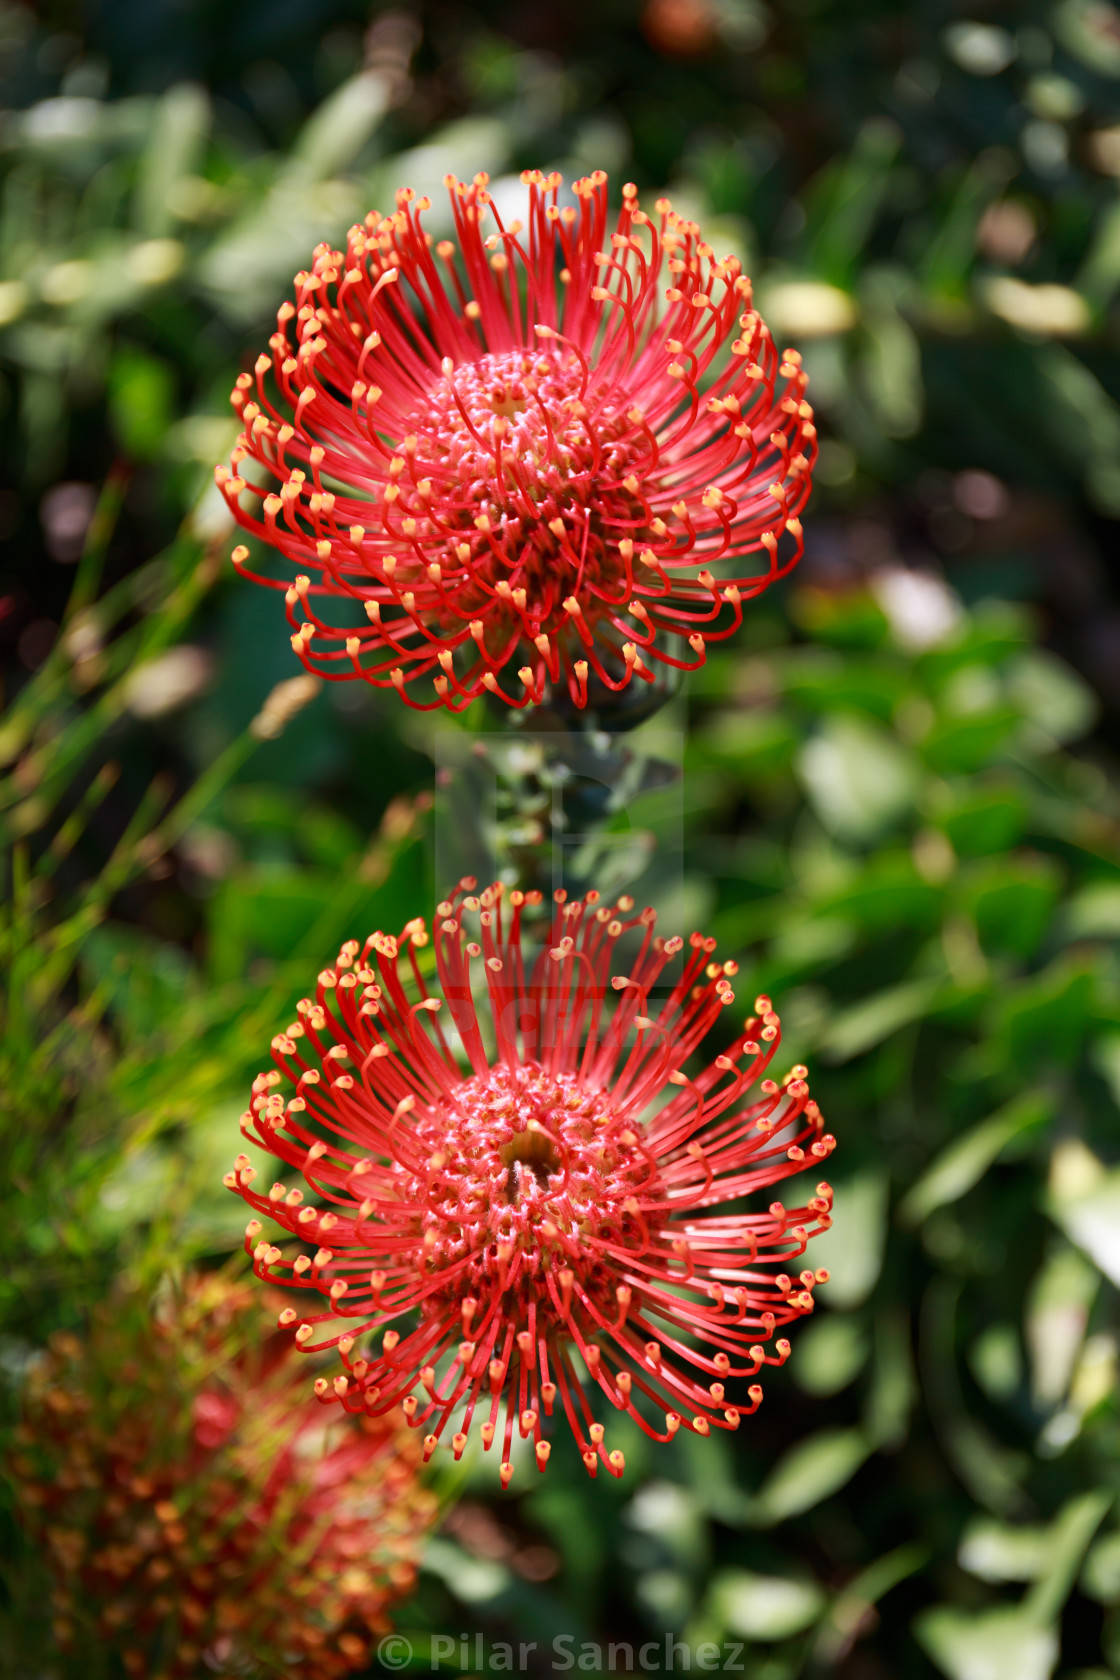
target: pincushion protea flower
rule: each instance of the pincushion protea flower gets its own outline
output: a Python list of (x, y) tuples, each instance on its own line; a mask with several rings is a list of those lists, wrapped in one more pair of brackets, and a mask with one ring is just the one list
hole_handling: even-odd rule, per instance
[[(225, 1177), (228, 1187), (310, 1249), (288, 1256), (251, 1219), (245, 1238), (258, 1274), (305, 1291), (306, 1308), (281, 1313), (304, 1348), (339, 1347), (345, 1371), (316, 1385), (320, 1398), (374, 1415), (401, 1405), (431, 1454), (444, 1437), (458, 1458), (476, 1419), (487, 1451), (501, 1429), (501, 1480), (509, 1483), (513, 1432), (531, 1438), (542, 1471), (552, 1450), (544, 1422), (560, 1404), (591, 1475), (600, 1463), (621, 1474), (622, 1453), (609, 1450), (574, 1368), (573, 1353), (606, 1399), (661, 1442), (684, 1429), (734, 1428), (762, 1399), (755, 1375), (790, 1352), (773, 1330), (812, 1311), (812, 1287), (828, 1273), (796, 1269), (810, 1236), (830, 1224), (831, 1189), (819, 1183), (805, 1206), (746, 1212), (742, 1199), (822, 1161), (834, 1147), (798, 1066), (779, 1083), (768, 1074), (780, 1042), (779, 1019), (764, 996), (724, 1052), (693, 1073), (684, 1071), (733, 998), (734, 964), (713, 961), (714, 939), (657, 937), (654, 912), (558, 895), (554, 921), (535, 960), (522, 949), (522, 922), (541, 897), (466, 880), (436, 911), (433, 991), (428, 988), (424, 921), (345, 945), (292, 1025), (272, 1041), (276, 1070), (258, 1076), (244, 1134), (304, 1180), (260, 1190), (248, 1155)], [(746, 1405), (732, 1405), (725, 1388), (746, 1378)], [(358, 1336), (381, 1330), (380, 1345), (356, 1353)], [(638, 946), (621, 970), (620, 946)]]
[[(634, 676), (652, 683), (656, 662), (683, 670), (703, 664), (707, 644), (737, 629), (744, 599), (755, 596), (796, 563), (817, 440), (799, 355), (776, 349), (736, 257), (718, 259), (697, 228), (660, 199), (651, 218), (628, 183), (612, 229), (603, 171), (573, 184), (577, 208), (559, 208), (560, 175), (527, 171), (528, 221), (504, 224), (480, 174), (468, 185), (446, 177), (458, 240), (433, 244), (421, 221), (431, 202), (404, 188), (390, 217), (372, 213), (349, 233), (345, 252), (321, 245), (278, 314), (278, 331), (231, 395), (245, 428), (217, 481), (237, 521), (297, 568), (286, 595), (295, 651), (309, 669), (330, 680), (353, 676), (399, 691), (412, 706), (459, 710), (486, 690), (518, 708), (565, 687), (577, 707), (626, 687)], [(323, 596), (353, 603), (346, 625), (319, 614)], [(246, 568), (250, 550), (239, 545), (232, 559), (247, 576), (285, 587)]]
[(294, 1370), (289, 1337), (261, 1337), (258, 1290), (217, 1277), (193, 1277), (150, 1318), (132, 1297), (116, 1298), (101, 1311), (87, 1340), (59, 1334), (31, 1377), (11, 1470), (22, 1513), (44, 1544), (54, 1583), (54, 1636), (86, 1673), (91, 1649), (114, 1649), (130, 1676), (191, 1677), (203, 1672), (287, 1672), (290, 1664), (314, 1680), (331, 1680), (368, 1664), (372, 1632), (385, 1630), (385, 1608), (412, 1585), (420, 1543), (435, 1516), (435, 1497), (417, 1484), (418, 1444), (398, 1413), (380, 1420), (325, 1419)]

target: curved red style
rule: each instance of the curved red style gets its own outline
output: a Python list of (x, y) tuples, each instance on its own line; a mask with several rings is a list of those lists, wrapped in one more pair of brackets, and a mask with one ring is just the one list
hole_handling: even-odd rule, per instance
[(707, 645), (736, 631), (744, 604), (796, 564), (817, 441), (799, 354), (777, 351), (736, 257), (718, 259), (697, 228), (660, 199), (651, 218), (628, 183), (612, 228), (603, 171), (573, 184), (575, 206), (560, 207), (561, 176), (527, 172), (528, 220), (504, 224), (480, 174), (469, 185), (447, 177), (457, 238), (433, 244), (421, 223), (430, 202), (401, 189), (394, 214), (351, 228), (345, 252), (319, 246), (253, 375), (241, 374), (231, 397), (245, 427), (217, 481), (238, 523), (297, 568), (291, 584), (248, 570), (249, 549), (239, 545), (232, 558), (244, 575), (285, 590), (294, 649), (308, 669), (331, 680), (353, 677), (397, 690), (411, 706), (460, 710), (486, 691), (519, 708), (565, 689), (576, 706), (599, 705), (637, 678), (653, 683), (657, 663), (683, 671), (703, 664)]
[[(424, 921), (346, 945), (273, 1047), (276, 1069), (257, 1078), (244, 1134), (301, 1179), (260, 1192), (249, 1156), (240, 1155), (225, 1184), (301, 1245), (288, 1255), (251, 1219), (245, 1241), (259, 1276), (303, 1290), (305, 1306), (280, 1314), (310, 1352), (338, 1345), (345, 1370), (316, 1384), (320, 1398), (375, 1415), (398, 1404), (424, 1436), (425, 1457), (445, 1438), (458, 1458), (477, 1419), (485, 1449), (500, 1439), (501, 1478), (509, 1482), (514, 1431), (531, 1440), (542, 1471), (552, 1450), (545, 1420), (558, 1409), (566, 1417), (588, 1470), (622, 1473), (622, 1452), (609, 1450), (572, 1361), (577, 1354), (591, 1386), (659, 1441), (683, 1429), (732, 1428), (762, 1400), (755, 1376), (790, 1352), (773, 1331), (813, 1310), (812, 1290), (828, 1273), (796, 1268), (812, 1234), (830, 1225), (831, 1188), (821, 1182), (802, 1207), (741, 1211), (742, 1200), (822, 1161), (835, 1146), (798, 1066), (779, 1081), (769, 1075), (780, 1044), (779, 1019), (763, 996), (725, 1049), (692, 1073), (684, 1071), (733, 1000), (734, 963), (716, 963), (712, 938), (659, 938), (654, 911), (561, 895), (535, 959), (523, 948), (523, 923), (542, 897), (466, 881), (437, 910), (433, 954)], [(732, 1403), (726, 1385), (746, 1380), (746, 1404)], [(366, 1332), (381, 1333), (377, 1347), (357, 1348)]]

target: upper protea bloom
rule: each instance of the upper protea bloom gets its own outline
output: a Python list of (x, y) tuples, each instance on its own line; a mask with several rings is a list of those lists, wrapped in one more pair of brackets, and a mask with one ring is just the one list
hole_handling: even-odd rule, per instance
[(417, 1483), (420, 1448), (400, 1418), (326, 1421), (294, 1370), (289, 1337), (261, 1337), (258, 1292), (219, 1277), (193, 1277), (150, 1316), (133, 1297), (117, 1297), (100, 1312), (87, 1340), (60, 1334), (31, 1376), (11, 1469), (22, 1513), (43, 1544), (53, 1577), (54, 1637), (73, 1657), (72, 1673), (87, 1673), (90, 1649), (112, 1649), (136, 1679), (297, 1670), (313, 1680), (329, 1680), (368, 1665), (372, 1634), (386, 1628), (385, 1608), (412, 1585), (420, 1544), (436, 1513), (435, 1497)]
[[(344, 253), (321, 245), (278, 314), (278, 332), (231, 394), (245, 428), (218, 482), (238, 523), (290, 560), (298, 572), (286, 594), (296, 653), (319, 675), (395, 686), (413, 706), (459, 709), (486, 690), (519, 707), (564, 687), (579, 707), (639, 678), (652, 682), (655, 662), (686, 670), (704, 663), (706, 642), (732, 634), (749, 599), (796, 563), (817, 440), (799, 355), (776, 350), (737, 258), (718, 259), (697, 228), (660, 199), (651, 218), (628, 183), (612, 230), (603, 171), (573, 184), (577, 207), (558, 207), (561, 176), (527, 172), (528, 218), (504, 224), (480, 174), (468, 185), (447, 176), (458, 241), (434, 244), (420, 221), (431, 202), (400, 190), (395, 213), (351, 228)], [(350, 613), (321, 616), (322, 596), (352, 602)], [(249, 550), (239, 546), (232, 557), (243, 571)]]
[[(812, 1287), (828, 1275), (797, 1267), (810, 1235), (829, 1225), (830, 1187), (819, 1183), (805, 1206), (746, 1212), (742, 1198), (818, 1163), (834, 1148), (798, 1065), (779, 1082), (768, 1075), (780, 1042), (778, 1018), (764, 996), (722, 1052), (694, 1072), (685, 1071), (733, 997), (734, 964), (713, 961), (714, 939), (656, 937), (654, 912), (557, 896), (556, 916), (534, 960), (522, 950), (522, 919), (541, 897), (494, 886), (475, 896), (470, 878), (436, 911), (433, 992), (424, 921), (347, 944), (272, 1048), (278, 1071), (258, 1075), (244, 1133), (302, 1177), (303, 1184), (255, 1189), (256, 1170), (242, 1154), (225, 1183), (308, 1248), (286, 1256), (251, 1219), (245, 1240), (259, 1274), (305, 1291), (306, 1310), (281, 1313), (305, 1348), (339, 1347), (346, 1371), (316, 1384), (320, 1397), (372, 1415), (399, 1404), (424, 1436), (427, 1457), (445, 1432), (457, 1458), (476, 1419), (487, 1450), (501, 1429), (501, 1477), (510, 1480), (513, 1430), (531, 1439), (542, 1470), (551, 1451), (545, 1423), (559, 1400), (591, 1475), (600, 1461), (620, 1474), (622, 1453), (609, 1451), (572, 1362), (576, 1353), (592, 1384), (658, 1441), (685, 1429), (733, 1428), (760, 1403), (761, 1388), (748, 1386), (746, 1407), (733, 1404), (725, 1388), (788, 1356), (788, 1341), (766, 1350), (775, 1329), (812, 1310)], [(359, 1351), (357, 1337), (382, 1329), (379, 1345)], [(620, 945), (637, 946), (623, 969)]]

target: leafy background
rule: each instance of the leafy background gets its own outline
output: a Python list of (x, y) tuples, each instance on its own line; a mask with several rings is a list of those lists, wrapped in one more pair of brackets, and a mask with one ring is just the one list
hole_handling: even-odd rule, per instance
[[(1025, 1680), (1120, 1673), (1117, 1366), (1120, 1269), (1120, 796), (1116, 764), (1120, 671), (1116, 542), (1120, 503), (1120, 13), (1104, 0), (962, 6), (889, 0), (611, 0), (563, 6), (181, 3), (0, 6), (0, 403), (0, 646), (5, 672), (0, 809), (6, 876), (0, 1078), (7, 1199), (0, 1241), (0, 1355), (10, 1420), (22, 1369), (53, 1326), (75, 1324), (140, 1252), (216, 1260), (238, 1244), (239, 1220), (220, 1189), (247, 1083), (276, 1024), (341, 937), (403, 922), (432, 897), (432, 734), (395, 703), (340, 688), (297, 709), (279, 603), (234, 579), (209, 471), (235, 435), (225, 398), (308, 250), (393, 193), (485, 167), (500, 185), (525, 165), (607, 169), (694, 212), (715, 244), (744, 254), (774, 327), (804, 350), (825, 437), (803, 567), (673, 706), (687, 737), (681, 918), (702, 921), (775, 998), (836, 1134), (837, 1228), (820, 1246), (834, 1278), (757, 1418), (735, 1438), (627, 1448), (625, 1482), (592, 1485), (564, 1464), (500, 1497), (489, 1465), (468, 1475), (400, 1622), (425, 1668), (432, 1631), (540, 1642), (613, 1640), (743, 1640), (751, 1678)], [(36, 1606), (17, 1525), (5, 1511), (9, 1593), (3, 1663), (24, 1676)], [(628, 819), (657, 827), (656, 799)]]

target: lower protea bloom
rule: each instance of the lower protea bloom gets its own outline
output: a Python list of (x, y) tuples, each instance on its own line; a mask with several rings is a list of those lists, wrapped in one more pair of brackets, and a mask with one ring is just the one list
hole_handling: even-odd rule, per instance
[(412, 1586), (420, 1545), (437, 1512), (434, 1496), (418, 1484), (419, 1445), (399, 1414), (379, 1420), (325, 1419), (293, 1367), (290, 1337), (261, 1335), (258, 1291), (217, 1277), (194, 1277), (148, 1314), (132, 1295), (116, 1298), (100, 1312), (87, 1339), (59, 1334), (32, 1373), (10, 1469), (25, 1522), (42, 1542), (53, 1581), (54, 1635), (76, 1673), (86, 1673), (91, 1649), (112, 1650), (135, 1679), (188, 1680), (201, 1673), (299, 1673), (315, 1680), (330, 1680), (368, 1665), (373, 1634), (386, 1629), (385, 1608)]
[[(717, 258), (697, 227), (660, 199), (651, 218), (628, 183), (612, 228), (603, 171), (574, 183), (575, 207), (559, 207), (560, 175), (526, 172), (527, 220), (504, 223), (480, 174), (468, 185), (447, 176), (457, 238), (433, 245), (420, 220), (430, 201), (400, 190), (393, 215), (372, 213), (349, 233), (345, 252), (319, 245), (253, 374), (240, 374), (231, 398), (245, 428), (218, 482), (237, 521), (297, 568), (286, 596), (296, 653), (318, 675), (395, 686), (413, 706), (459, 710), (486, 690), (517, 707), (565, 688), (576, 705), (598, 704), (637, 677), (652, 683), (658, 663), (684, 671), (704, 663), (706, 644), (736, 630), (745, 599), (756, 595), (796, 563), (817, 440), (799, 354), (776, 349), (736, 257)], [(353, 604), (351, 613), (321, 615), (323, 596)], [(232, 559), (245, 572), (249, 549), (239, 546)]]
[[(288, 1256), (251, 1220), (245, 1240), (259, 1274), (305, 1291), (305, 1309), (280, 1314), (305, 1349), (339, 1346), (346, 1370), (316, 1384), (320, 1397), (374, 1415), (401, 1405), (431, 1453), (442, 1438), (459, 1457), (476, 1422), (486, 1449), (499, 1437), (502, 1482), (509, 1482), (514, 1431), (531, 1438), (541, 1470), (551, 1453), (545, 1420), (558, 1409), (566, 1416), (588, 1469), (622, 1470), (622, 1453), (609, 1450), (577, 1372), (657, 1441), (684, 1429), (734, 1428), (762, 1399), (754, 1379), (764, 1364), (782, 1364), (790, 1346), (773, 1331), (811, 1311), (813, 1286), (828, 1274), (798, 1268), (810, 1235), (830, 1225), (831, 1189), (819, 1183), (804, 1206), (748, 1212), (743, 1199), (823, 1160), (834, 1146), (798, 1065), (779, 1082), (768, 1074), (780, 1043), (779, 1020), (765, 996), (719, 1055), (689, 1072), (707, 1035), (733, 1001), (734, 964), (713, 961), (714, 939), (656, 937), (654, 912), (557, 895), (556, 916), (535, 959), (522, 950), (522, 920), (541, 895), (491, 887), (475, 897), (470, 878), (436, 912), (433, 966), (424, 921), (346, 944), (273, 1048), (277, 1070), (258, 1076), (243, 1131), (304, 1181), (260, 1191), (248, 1156), (240, 1155), (226, 1185), (308, 1247)], [(746, 1383), (746, 1403), (732, 1403), (727, 1386)], [(359, 1336), (384, 1332), (363, 1352)]]

